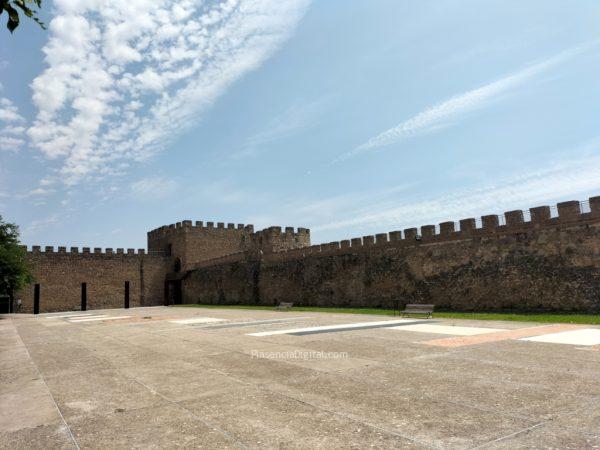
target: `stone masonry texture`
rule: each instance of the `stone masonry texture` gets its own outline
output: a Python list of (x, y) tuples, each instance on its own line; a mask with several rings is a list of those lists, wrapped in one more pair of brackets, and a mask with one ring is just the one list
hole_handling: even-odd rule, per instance
[[(35, 282), (40, 284), (40, 312), (79, 310), (81, 306), (81, 284), (85, 282), (87, 286), (87, 309), (120, 308), (124, 306), (124, 292), (125, 280), (130, 282), (130, 307), (162, 304), (162, 297), (165, 274), (168, 269), (170, 260), (161, 256), (151, 256), (143, 254), (124, 253), (114, 254), (110, 253), (88, 252), (87, 248), (84, 253), (67, 252), (60, 249), (58, 253), (47, 249), (44, 253), (35, 249), (27, 254), (35, 277)], [(33, 312), (33, 286), (29, 286), (16, 296), (22, 300), (21, 312)]]
[[(123, 281), (131, 281), (131, 306), (163, 304), (165, 279), (180, 283), (183, 303), (277, 305), (281, 300), (299, 305), (369, 307), (400, 307), (407, 303), (433, 303), (438, 308), (461, 310), (566, 311), (600, 312), (600, 197), (594, 197), (584, 204), (574, 201), (560, 203), (554, 210), (546, 206), (531, 208), (528, 215), (520, 211), (508, 211), (504, 216), (483, 216), (479, 222), (472, 218), (439, 224), (439, 232), (431, 225), (311, 246), (309, 229), (272, 227), (255, 233), (252, 225), (184, 221), (148, 232), (148, 254), (108, 250), (83, 253), (66, 252), (64, 248), (43, 252), (37, 247), (28, 253), (36, 277), (42, 288), (41, 311), (79, 309), (81, 281), (88, 282), (88, 308), (123, 307)], [(25, 312), (32, 309), (33, 287), (28, 287), (20, 294)]]

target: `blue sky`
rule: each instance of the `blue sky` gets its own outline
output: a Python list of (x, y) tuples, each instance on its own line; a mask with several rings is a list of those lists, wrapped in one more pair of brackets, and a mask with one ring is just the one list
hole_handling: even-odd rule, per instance
[(146, 230), (185, 219), (311, 228), (314, 244), (415, 226), (600, 195), (600, 2), (580, 0), (566, 6), (565, 1), (457, 1), (241, 0), (222, 2), (147, 0), (58, 0), (44, 3), (43, 19), (50, 25), (45, 32), (26, 22), (11, 37), (5, 30), (0, 47), (0, 215), (19, 224), (25, 244), (144, 248)]

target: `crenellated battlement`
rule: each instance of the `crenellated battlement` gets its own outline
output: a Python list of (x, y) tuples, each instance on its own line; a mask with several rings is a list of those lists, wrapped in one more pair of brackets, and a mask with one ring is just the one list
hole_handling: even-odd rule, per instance
[(287, 227), (283, 228), (279, 226), (273, 226), (256, 232), (252, 236), (253, 247), (267, 253), (287, 251), (294, 249), (306, 247), (310, 245), (310, 229), (299, 227), (296, 231), (293, 227)]
[(310, 230), (306, 228), (272, 226), (255, 232), (253, 225), (185, 220), (157, 228), (148, 232), (148, 251), (142, 249), (71, 247), (34, 246), (29, 249), (22, 247), (31, 255), (73, 255), (95, 257), (141, 256), (179, 257), (188, 270), (201, 261), (203, 266), (228, 260), (234, 254), (236, 258), (248, 251), (259, 250), (275, 259), (284, 259), (319, 254), (344, 253), (393, 246), (420, 245), (489, 237), (498, 235), (520, 233), (539, 228), (569, 226), (600, 221), (600, 195), (583, 202), (573, 200), (559, 203), (553, 206), (538, 206), (525, 210), (512, 210), (499, 215), (484, 215), (478, 218), (469, 218), (427, 225), (326, 243), (310, 245)]
[(556, 227), (567, 227), (600, 222), (600, 195), (584, 202), (574, 201), (559, 202), (556, 206), (537, 206), (525, 211), (521, 210), (506, 211), (503, 215), (485, 215), (478, 218), (468, 218), (457, 221), (448, 221), (433, 225), (428, 225), (355, 238), (339, 241), (308, 246), (305, 248), (282, 251), (269, 257), (276, 260), (319, 254), (345, 253), (366, 250), (371, 250), (378, 247), (421, 245), (431, 243), (438, 243), (489, 237), (511, 234), (525, 233), (531, 230)]
[[(277, 304), (280, 300), (340, 305), (390, 306), (401, 298), (461, 309), (492, 308), (542, 308), (593, 311), (600, 310), (597, 293), (599, 289), (600, 201), (600, 195), (584, 202), (568, 201), (552, 206), (536, 206), (526, 210), (512, 210), (499, 215), (463, 218), (315, 245), (310, 244), (310, 229), (274, 226), (255, 231), (253, 225), (186, 220), (154, 229), (147, 233), (148, 249), (50, 246), (24, 247), (37, 283), (42, 286), (42, 311), (78, 309), (81, 298), (82, 283), (86, 283), (90, 306), (94, 308), (121, 307), (125, 285), (131, 289), (133, 305), (154, 305), (197, 301)], [(35, 311), (33, 288), (21, 292), (25, 311)], [(500, 276), (509, 268), (511, 277)]]
[(56, 248), (53, 246), (45, 246), (45, 247), (34, 245), (29, 248), (26, 245), (20, 246), (29, 255), (60, 255), (95, 256), (105, 257), (120, 256), (150, 256), (163, 257), (167, 256), (165, 252), (155, 251), (148, 252), (144, 249), (122, 248), (104, 248), (106, 249), (98, 248), (82, 247), (81, 249), (78, 247), (73, 247), (59, 246)]
[[(488, 215), (451, 220), (388, 232), (274, 252), (242, 252), (208, 260), (188, 271), (182, 279), (185, 303), (276, 305), (283, 300), (301, 306), (394, 308), (411, 303), (435, 304), (435, 308), (462, 311), (559, 311), (600, 313), (600, 197), (594, 197), (585, 202), (570, 201), (551, 206), (536, 206), (524, 211), (512, 210), (499, 215)], [(276, 226), (256, 235), (264, 237), (284, 235)]]
[(209, 221), (205, 222), (201, 221), (183, 220), (183, 221), (172, 224), (159, 227), (148, 232), (148, 236), (153, 238), (165, 236), (173, 233), (184, 232), (190, 230), (200, 231), (207, 230), (224, 230), (242, 232), (254, 232), (254, 226), (250, 225)]
[(161, 251), (173, 256), (181, 267), (188, 268), (201, 261), (243, 250), (251, 241), (251, 237), (254, 231), (254, 225), (249, 225), (220, 222), (184, 220), (173, 224), (162, 226), (147, 233), (148, 251)]
[(148, 232), (148, 248), (152, 250), (163, 251), (174, 256), (180, 260), (182, 267), (188, 269), (200, 262), (210, 260), (234, 253), (252, 250), (261, 250), (268, 253), (304, 247), (310, 244), (310, 231), (305, 228), (281, 227), (275, 226), (255, 232), (253, 225), (218, 222), (209, 222), (186, 220), (158, 228)]
[(294, 235), (294, 237), (305, 237), (310, 235), (310, 230), (306, 228), (300, 227), (296, 229), (292, 227), (273, 226), (254, 232), (254, 225), (250, 224), (240, 224), (219, 222), (207, 221), (209, 222), (185, 220), (176, 223), (159, 227), (148, 232), (148, 237), (160, 237), (186, 230), (208, 231), (215, 230), (224, 230), (251, 233), (257, 236), (270, 237), (278, 236), (282, 234), (289, 235)]

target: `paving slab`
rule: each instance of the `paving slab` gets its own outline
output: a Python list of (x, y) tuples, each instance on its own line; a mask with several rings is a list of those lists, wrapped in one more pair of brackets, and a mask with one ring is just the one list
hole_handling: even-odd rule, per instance
[(127, 448), (148, 449), (158, 449), (182, 447), (186, 448), (227, 449), (244, 447), (242, 444), (222, 432), (207, 425), (195, 415), (175, 405), (170, 404), (156, 407), (119, 411), (110, 414), (81, 418), (72, 422), (71, 427), (76, 440), (81, 448), (97, 449), (123, 449)]
[(141, 384), (117, 371), (111, 370), (94, 370), (89, 372), (49, 377), (45, 381), (66, 420), (91, 413), (111, 413), (118, 409), (138, 409), (164, 403), (163, 399), (153, 394)]
[(567, 414), (564, 414), (554, 420), (554, 423), (559, 426), (591, 434), (600, 435), (600, 399), (598, 399), (592, 404)]
[[(600, 354), (594, 341), (598, 331), (559, 336), (563, 333), (600, 327), (436, 319), (417, 323), (400, 322), (395, 329), (379, 323), (399, 319), (365, 315), (165, 307), (95, 310), (85, 317), (104, 315), (107, 320), (77, 321), (67, 317), (12, 315), (0, 319), (0, 448), (458, 448), (597, 448), (600, 431)], [(288, 335), (291, 329), (309, 330), (310, 334)], [(449, 342), (453, 345), (431, 345), (431, 341)]]
[(600, 435), (592, 435), (564, 429), (548, 424), (542, 424), (542, 425), (516, 433), (480, 447), (478, 448), (487, 449), (537, 449), (541, 450), (554, 449), (569, 450), (592, 449), (600, 448)]
[[(227, 393), (219, 393), (183, 403), (186, 407), (233, 433), (249, 447), (278, 448), (355, 448), (360, 449), (369, 447), (382, 448), (423, 448), (422, 444), (393, 431), (374, 426), (346, 417), (342, 411), (328, 411), (311, 405), (307, 402), (251, 386), (241, 386)], [(236, 415), (228, 413), (233, 409), (237, 410)]]
[(0, 449), (13, 450), (48, 449), (66, 449), (70, 450), (77, 449), (68, 431), (61, 420), (56, 420), (46, 424), (31, 428), (26, 427), (15, 431), (0, 431)]

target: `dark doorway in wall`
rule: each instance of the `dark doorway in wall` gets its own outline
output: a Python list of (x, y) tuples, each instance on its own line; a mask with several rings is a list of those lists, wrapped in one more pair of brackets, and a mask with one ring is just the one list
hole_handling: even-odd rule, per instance
[(165, 305), (178, 305), (183, 303), (182, 294), (182, 285), (181, 280), (165, 280)]
[(10, 312), (10, 297), (8, 296), (0, 296), (0, 314), (6, 314)]

